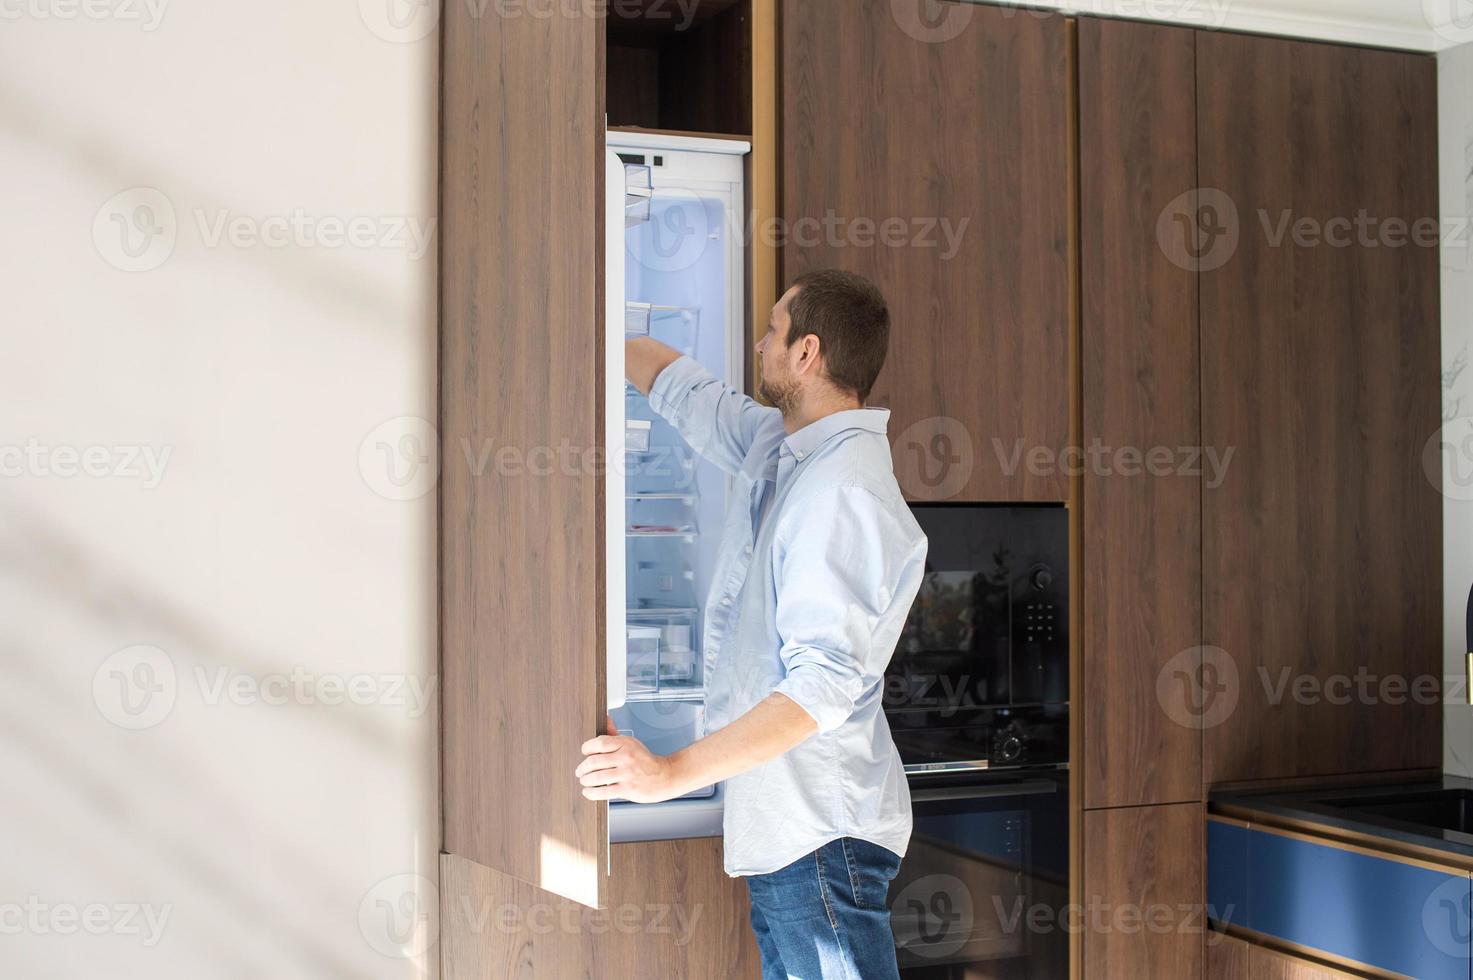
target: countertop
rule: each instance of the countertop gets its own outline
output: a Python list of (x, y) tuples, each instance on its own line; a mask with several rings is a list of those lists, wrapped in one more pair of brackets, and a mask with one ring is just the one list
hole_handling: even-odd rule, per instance
[[(1322, 828), (1329, 834), (1378, 838), (1404, 847), (1440, 852), (1455, 857), (1460, 865), (1473, 865), (1473, 834), (1423, 826), (1356, 809), (1331, 805), (1331, 801), (1402, 797), (1442, 790), (1460, 790), (1473, 794), (1473, 779), (1445, 774), (1439, 779), (1389, 784), (1346, 784), (1335, 787), (1282, 792), (1248, 791), (1213, 792), (1209, 797), (1209, 812), (1251, 821), (1254, 815), (1260, 816), (1265, 823), (1311, 830), (1306, 825)], [(1473, 795), (1468, 804), (1473, 811)]]

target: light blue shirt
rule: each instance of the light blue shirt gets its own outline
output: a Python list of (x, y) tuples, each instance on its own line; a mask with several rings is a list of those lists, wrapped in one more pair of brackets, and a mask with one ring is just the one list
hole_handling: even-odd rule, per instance
[(927, 544), (896, 483), (886, 431), (888, 410), (862, 409), (834, 413), (787, 436), (779, 411), (764, 407), (718, 380), (686, 356), (661, 371), (648, 398), (653, 408), (676, 428), (692, 448), (734, 478), (707, 605), (703, 644), (708, 732), (725, 726), (777, 690), (809, 712), (819, 732), (781, 757), (725, 781), (725, 870), (732, 876), (774, 872), (832, 840), (851, 835), (904, 854), (913, 824), (905, 774), (882, 709), (884, 674), (921, 581)]

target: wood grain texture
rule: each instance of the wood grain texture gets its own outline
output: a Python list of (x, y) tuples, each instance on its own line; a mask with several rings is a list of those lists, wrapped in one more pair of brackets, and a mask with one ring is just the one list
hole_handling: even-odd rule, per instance
[[(1438, 678), (1441, 673), (1441, 500), (1420, 466), (1423, 446), (1440, 425), (1438, 253), (1435, 247), (1359, 243), (1353, 223), (1362, 212), (1375, 222), (1412, 222), (1437, 216), (1435, 62), (1430, 56), (1205, 32), (1197, 35), (1200, 182), (1234, 201), (1241, 238), (1226, 264), (1201, 272), (1203, 428), (1206, 444), (1236, 452), (1222, 485), (1204, 488), (1204, 638), (1236, 662), (1238, 701), (1227, 721), (1205, 731), (1204, 775), (1207, 782), (1420, 768), (1440, 764), (1440, 706), (1376, 687), (1382, 679)], [(1280, 224), (1305, 219), (1346, 238), (1346, 246), (1295, 244), (1291, 226), (1275, 245)], [(1355, 682), (1361, 670), (1372, 682), (1365, 697)], [(1298, 677), (1318, 686), (1296, 697)]]
[[(911, 6), (882, 0), (789, 0), (781, 6), (781, 209), (787, 234), (781, 261), (785, 282), (812, 268), (838, 267), (866, 274), (877, 280), (891, 308), (892, 330), (888, 360), (869, 401), (891, 409), (898, 464), (908, 449), (931, 451), (931, 428), (904, 446), (908, 426), (937, 416), (956, 419), (972, 441), (970, 474), (949, 500), (1064, 501), (1069, 483), (1061, 466), (1027, 464), (1030, 450), (1059, 456), (1068, 440), (1068, 126), (1067, 43), (1064, 17), (981, 5), (942, 3), (937, 6), (945, 40), (928, 40), (924, 25), (901, 16)], [(913, 499), (936, 499), (934, 494), (899, 466), (902, 489)], [(900, 233), (880, 237), (886, 222)]]
[(1157, 216), (1196, 183), (1193, 31), (1144, 23), (1084, 18), (1079, 23), (1082, 316), (1082, 446), (1088, 451), (1134, 451), (1138, 461), (1161, 446), (1171, 463), (1150, 470), (1113, 455), (1085, 467), (1082, 490), (1084, 532), (1083, 699), (1078, 708), (1083, 726), (1085, 807), (1197, 801), (1201, 792), (1201, 734), (1162, 708), (1156, 681), (1170, 661), (1200, 645), (1201, 547), (1199, 470), (1189, 466), (1183, 448), (1201, 445), (1196, 272), (1173, 263), (1157, 241)]
[(494, 454), (509, 446), (530, 464), (565, 445), (587, 454), (602, 441), (603, 22), (597, 18), (472, 16), (465, 5), (448, 4), (444, 12), (441, 244), (440, 549), (444, 849), (586, 904), (598, 904), (606, 884), (607, 805), (583, 800), (573, 773), (581, 742), (598, 732), (604, 717), (601, 488), (585, 466), (553, 466), (551, 475), (533, 476), (533, 467), (497, 466)]
[[(1084, 977), (1135, 980), (1142, 978), (1189, 978), (1201, 976), (1205, 920), (1203, 913), (1205, 886), (1203, 872), (1205, 809), (1199, 803), (1089, 810), (1084, 815), (1083, 947)], [(1169, 920), (1169, 928), (1144, 926), (1163, 913)]]
[(480, 980), (491, 977), (513, 980), (622, 980), (647, 977), (665, 980), (756, 980), (760, 975), (759, 955), (750, 927), (746, 884), (723, 874), (719, 839), (614, 845), (607, 910), (597, 911), (558, 898), (455, 855), (442, 855), (440, 895), (441, 972), (445, 980)]
[(1206, 954), (1206, 980), (1337, 980), (1357, 976), (1333, 968), (1243, 941), (1233, 936), (1213, 935), (1208, 938)]

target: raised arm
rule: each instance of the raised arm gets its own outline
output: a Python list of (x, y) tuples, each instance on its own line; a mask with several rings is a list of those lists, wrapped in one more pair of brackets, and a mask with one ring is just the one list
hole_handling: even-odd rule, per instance
[(765, 432), (781, 437), (782, 419), (777, 409), (765, 407), (716, 378), (695, 361), (650, 338), (637, 338), (626, 341), (626, 375), (649, 399), (650, 406), (676, 429), (691, 448), (728, 473), (738, 472), (754, 442)]
[(652, 338), (639, 337), (626, 340), (625, 370), (628, 380), (644, 395), (648, 396), (659, 374), (669, 365), (679, 358), (679, 353), (672, 348)]

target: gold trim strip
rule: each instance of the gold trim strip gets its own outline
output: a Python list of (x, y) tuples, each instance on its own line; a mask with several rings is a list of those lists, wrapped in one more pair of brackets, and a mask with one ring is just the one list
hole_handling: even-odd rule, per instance
[[(1260, 821), (1236, 811), (1232, 813), (1208, 813), (1208, 821), (1265, 833), (1416, 867), (1457, 877), (1469, 877), (1470, 867), (1448, 862), (1439, 862), (1387, 849), (1382, 846), (1368, 846), (1345, 839), (1353, 833), (1342, 831), (1338, 828), (1325, 828), (1323, 834)], [(1384, 839), (1355, 833), (1354, 839), (1380, 844)], [(1338, 834), (1343, 836), (1333, 837), (1327, 834)], [(1473, 867), (1473, 859), (1469, 859), (1469, 865)]]
[(1374, 978), (1378, 980), (1416, 980), (1407, 975), (1391, 971), (1312, 947), (1279, 938), (1237, 925), (1229, 925), (1219, 930), (1224, 935), (1284, 956), (1310, 961), (1312, 965), (1325, 968), (1345, 976), (1356, 978)]

